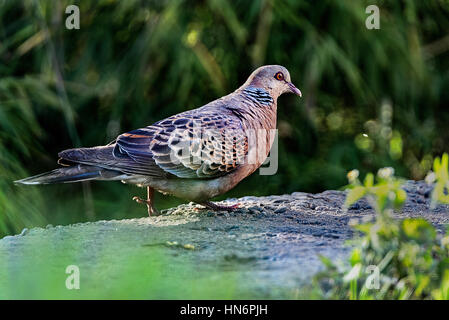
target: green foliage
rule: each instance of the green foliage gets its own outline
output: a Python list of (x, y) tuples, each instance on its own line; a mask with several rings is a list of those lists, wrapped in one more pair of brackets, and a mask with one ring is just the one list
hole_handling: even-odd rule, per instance
[(432, 194), (432, 207), (434, 207), (438, 202), (446, 204), (449, 204), (449, 197), (448, 193), (449, 187), (449, 180), (448, 167), (449, 157), (447, 153), (444, 153), (440, 160), (440, 157), (435, 158), (433, 166), (433, 171), (430, 171), (425, 180), (429, 183), (435, 183), (434, 188)]
[(365, 178), (363, 184), (358, 180), (358, 171), (354, 170), (348, 173), (348, 179), (350, 182), (348, 195), (347, 195), (344, 206), (347, 208), (354, 203), (363, 197), (366, 196), (373, 206), (375, 206), (377, 212), (384, 213), (389, 208), (393, 208), (397, 209), (400, 208), (406, 199), (406, 192), (400, 188), (403, 180), (392, 178), (394, 173), (393, 168), (387, 167), (379, 170), (377, 176), (377, 183), (374, 185), (374, 176), (372, 173), (368, 173)]
[[(348, 193), (345, 204), (347, 208), (365, 195), (376, 209), (376, 218), (374, 222), (359, 224), (353, 227), (363, 235), (357, 240), (357, 244), (349, 259), (350, 268), (339, 268), (326, 258), (322, 258), (327, 270), (315, 276), (315, 283), (320, 287), (325, 298), (334, 299), (449, 299), (449, 232), (443, 236), (438, 236), (434, 227), (424, 219), (416, 218), (409, 218), (401, 220), (393, 219), (390, 214), (393, 209), (400, 209), (406, 199), (406, 193), (400, 188), (401, 181), (393, 176), (393, 169), (385, 168), (378, 171), (376, 185), (372, 174), (366, 175), (363, 186), (359, 181), (357, 171), (351, 171), (348, 175), (351, 188)], [(447, 154), (441, 162), (437, 161), (435, 171), (447, 176)], [(446, 160), (445, 174), (442, 172)], [(440, 200), (437, 193), (436, 201)]]

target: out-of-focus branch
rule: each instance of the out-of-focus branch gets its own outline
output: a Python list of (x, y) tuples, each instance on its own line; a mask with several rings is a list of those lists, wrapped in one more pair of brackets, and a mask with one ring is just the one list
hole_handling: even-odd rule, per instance
[(425, 59), (430, 59), (445, 52), (449, 50), (449, 35), (446, 35), (446, 36), (423, 47), (422, 48), (423, 55)]
[(199, 38), (199, 34), (197, 30), (192, 30), (187, 34), (185, 42), (187, 46), (191, 48), (198, 58), (200, 62), (203, 66), (209, 75), (212, 82), (219, 92), (220, 94), (224, 94), (227, 90), (226, 80), (220, 67), (213, 56), (209, 51), (207, 47), (201, 42)]
[(258, 25), (257, 30), (256, 40), (251, 53), (252, 61), (254, 67), (258, 67), (263, 64), (265, 59), (267, 43), (268, 43), (269, 35), (272, 22), (273, 12), (272, 4), (270, 0), (264, 0), (261, 5)]

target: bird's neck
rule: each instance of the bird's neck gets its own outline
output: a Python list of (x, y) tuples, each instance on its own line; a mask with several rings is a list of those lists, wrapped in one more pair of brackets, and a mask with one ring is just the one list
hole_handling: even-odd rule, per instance
[(264, 107), (271, 106), (275, 101), (275, 100), (268, 90), (255, 86), (248, 86), (241, 89), (240, 93), (244, 99), (246, 99), (260, 107)]
[(260, 160), (258, 165), (254, 166), (254, 170), (257, 169), (267, 156), (273, 143), (275, 135), (276, 125), (277, 100), (269, 95), (266, 90), (255, 87), (241, 87), (233, 93), (226, 97), (226, 108), (241, 120), (242, 128), (246, 133), (248, 137), (252, 137), (256, 139), (257, 150), (257, 159)]
[(238, 108), (233, 109), (234, 113), (241, 118), (243, 125), (248, 129), (276, 129), (277, 98), (273, 98), (267, 90), (253, 86), (240, 87), (236, 92), (235, 92), (239, 101)]

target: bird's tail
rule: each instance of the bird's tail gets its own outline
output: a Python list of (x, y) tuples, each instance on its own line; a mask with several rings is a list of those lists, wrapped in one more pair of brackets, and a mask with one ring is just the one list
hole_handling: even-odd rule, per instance
[(123, 173), (94, 166), (84, 165), (80, 164), (71, 166), (59, 168), (51, 171), (16, 181), (14, 183), (20, 184), (33, 185), (63, 183), (68, 183), (91, 180), (121, 180), (124, 175)]

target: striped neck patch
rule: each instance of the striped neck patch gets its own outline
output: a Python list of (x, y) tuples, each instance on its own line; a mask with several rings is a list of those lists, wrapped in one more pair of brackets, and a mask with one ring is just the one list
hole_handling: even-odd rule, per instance
[(243, 93), (245, 97), (253, 102), (263, 105), (271, 105), (274, 101), (273, 99), (267, 91), (261, 88), (253, 87), (254, 86), (249, 86), (243, 90)]

